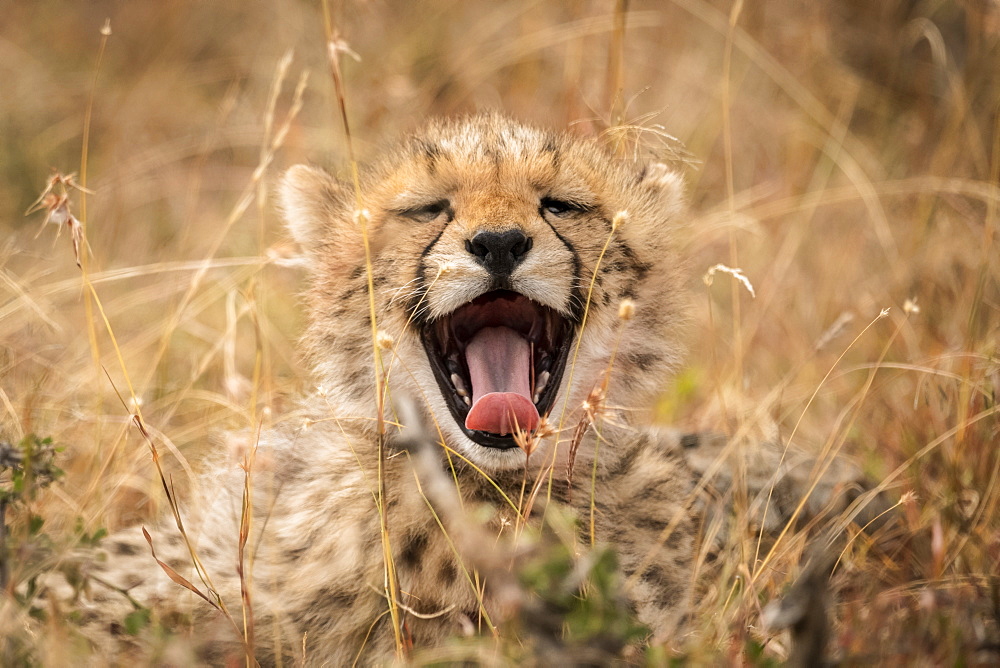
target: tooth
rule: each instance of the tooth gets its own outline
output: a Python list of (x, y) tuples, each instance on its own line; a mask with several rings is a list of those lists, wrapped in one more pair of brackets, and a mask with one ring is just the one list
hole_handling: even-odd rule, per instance
[(540, 392), (536, 391), (533, 396), (532, 399), (533, 403), (537, 404), (540, 400)]
[(543, 371), (537, 375), (535, 386), (535, 404), (538, 400), (537, 398), (545, 388), (550, 378), (550, 373), (547, 371)]
[(451, 373), (450, 379), (457, 392), (461, 396), (467, 396), (467, 391), (465, 387), (464, 383), (461, 377), (456, 373)]
[(468, 396), (464, 396), (462, 397), (464, 402), (467, 406), (471, 406), (471, 401), (469, 397)]

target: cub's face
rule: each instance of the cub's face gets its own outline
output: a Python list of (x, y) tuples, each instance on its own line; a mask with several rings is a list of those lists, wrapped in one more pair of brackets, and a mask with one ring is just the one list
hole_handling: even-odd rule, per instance
[[(434, 123), (406, 140), (361, 176), (361, 192), (305, 165), (292, 168), (284, 178), (280, 195), (291, 232), (304, 249), (314, 279), (308, 297), (312, 321), (302, 343), (341, 419), (371, 420), (376, 406), (369, 281), (380, 340), (391, 343), (381, 352), (391, 395), (402, 392), (423, 404), (446, 445), (481, 467), (494, 470), (525, 466), (525, 453), (516, 447), (546, 422), (556, 433), (536, 443), (535, 459), (569, 436), (579, 419), (582, 402), (603, 379), (615, 354), (606, 404), (627, 410), (644, 408), (677, 360), (676, 328), (680, 319), (676, 261), (670, 251), (670, 239), (680, 207), (680, 178), (660, 164), (642, 165), (620, 161), (589, 141), (536, 130), (497, 115), (484, 115)], [(635, 303), (634, 317), (627, 321), (618, 316), (623, 300)]]

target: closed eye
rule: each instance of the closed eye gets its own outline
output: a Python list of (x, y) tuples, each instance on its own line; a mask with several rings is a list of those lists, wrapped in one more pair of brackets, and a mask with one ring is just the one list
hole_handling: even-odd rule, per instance
[(396, 211), (398, 215), (420, 222), (429, 222), (435, 219), (444, 212), (450, 212), (450, 201), (446, 199), (443, 199), (425, 204)]
[(561, 217), (577, 213), (587, 212), (591, 207), (583, 203), (560, 199), (553, 197), (544, 197), (540, 199), (539, 210), (543, 216), (547, 213), (554, 216)]

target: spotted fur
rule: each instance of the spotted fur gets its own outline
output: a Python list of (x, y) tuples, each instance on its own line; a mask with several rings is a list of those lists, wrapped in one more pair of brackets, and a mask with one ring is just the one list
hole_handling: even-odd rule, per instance
[[(382, 537), (377, 507), (378, 447), (369, 279), (388, 388), (385, 419), (394, 420), (394, 399), (409, 397), (436, 444), (422, 468), (389, 441), (382, 467), (391, 550), (405, 607), (403, 632), (414, 649), (429, 647), (509, 613), (510, 602), (489, 579), (480, 591), (471, 573), (502, 567), (486, 558), (508, 546), (515, 513), (503, 496), (518, 500), (523, 485), (552, 469), (553, 484), (533, 507), (535, 519), (552, 502), (583, 518), (590, 514), (591, 471), (595, 471), (596, 540), (617, 549), (626, 599), (640, 620), (660, 639), (674, 631), (689, 602), (696, 519), (685, 504), (696, 478), (685, 458), (694, 441), (640, 427), (637, 419), (664, 385), (680, 359), (679, 330), (684, 320), (679, 261), (670, 245), (683, 213), (680, 176), (662, 164), (637, 164), (610, 154), (595, 141), (527, 127), (497, 114), (434, 122), (399, 144), (362, 173), (358, 190), (314, 167), (294, 166), (281, 182), (280, 197), (290, 232), (302, 248), (312, 279), (305, 298), (311, 319), (300, 346), (321, 390), (302, 401), (308, 420), (266, 433), (259, 446), (253, 488), (252, 576), (258, 659), (268, 664), (280, 657), (334, 665), (388, 660), (396, 647), (386, 601)], [(466, 437), (446, 408), (417, 334), (419, 327), (497, 286), (464, 245), (477, 231), (519, 229), (533, 240), (532, 249), (503, 285), (574, 320), (580, 342), (572, 373), (565, 373), (549, 421), (555, 433), (541, 440), (533, 453), (485, 448)], [(208, 660), (240, 655), (236, 632), (209, 606), (168, 579), (151, 558), (137, 528), (108, 539), (108, 560), (93, 567), (100, 582), (126, 591), (136, 600), (191, 626)], [(236, 558), (244, 480), (242, 470), (223, 462), (203, 477), (200, 496), (187, 504), (189, 532), (218, 591), (238, 617), (240, 594)], [(131, 609), (125, 597), (92, 582), (86, 619), (112, 652), (133, 652), (117, 624)], [(186, 546), (168, 522), (151, 533), (160, 558), (194, 582)], [(569, 442), (597, 398), (601, 428), (600, 448), (595, 428), (586, 431), (575, 451), (576, 480), (567, 481)], [(548, 212), (539, 203), (550, 197), (575, 204), (568, 216)], [(492, 544), (469, 545), (476, 528), (491, 536)], [(634, 316), (626, 321), (618, 316), (623, 300), (634, 302)], [(617, 350), (605, 394), (591, 395), (601, 384)]]

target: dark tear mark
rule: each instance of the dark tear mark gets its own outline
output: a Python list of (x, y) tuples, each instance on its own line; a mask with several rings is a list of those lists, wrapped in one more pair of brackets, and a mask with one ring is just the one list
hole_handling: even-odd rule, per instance
[(423, 325), (426, 319), (423, 314), (418, 313), (418, 309), (426, 296), (427, 288), (425, 277), (427, 269), (425, 259), (442, 236), (453, 217), (449, 216), (447, 221), (433, 238), (420, 253), (415, 279), (415, 285), (412, 296), (407, 307), (410, 316), (410, 323), (413, 328), (417, 329)]
[(574, 319), (578, 322), (582, 319), (583, 305), (583, 300), (579, 292), (578, 285), (582, 282), (581, 271), (581, 261), (575, 248), (571, 242), (570, 242), (558, 232), (549, 220), (542, 216), (542, 220), (549, 226), (553, 233), (557, 238), (571, 253), (573, 268), (574, 287), (570, 296), (571, 309)]

